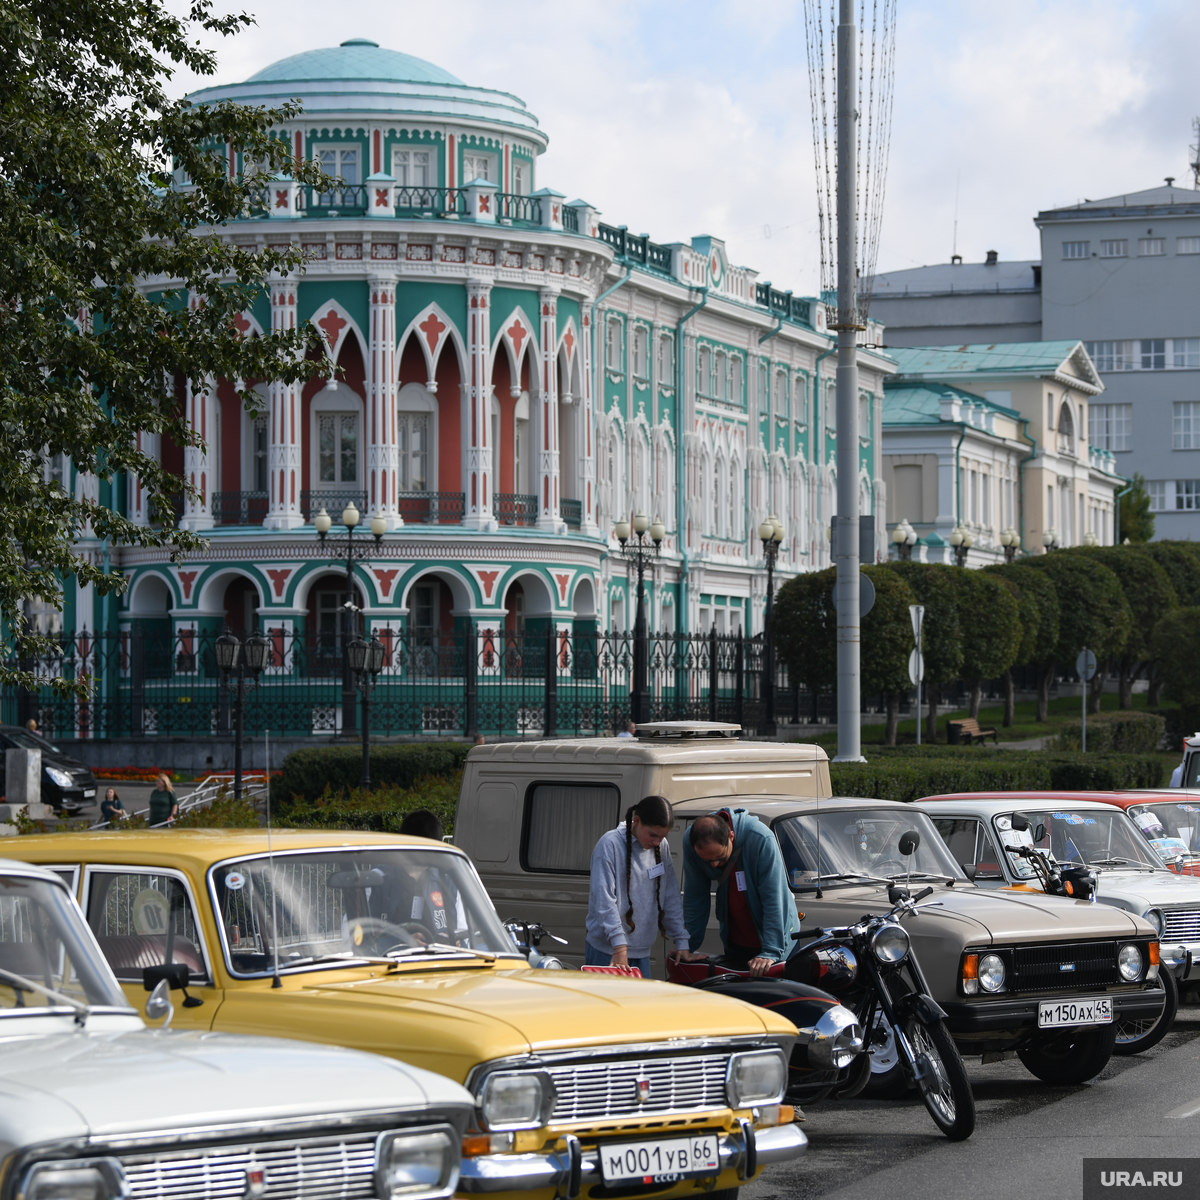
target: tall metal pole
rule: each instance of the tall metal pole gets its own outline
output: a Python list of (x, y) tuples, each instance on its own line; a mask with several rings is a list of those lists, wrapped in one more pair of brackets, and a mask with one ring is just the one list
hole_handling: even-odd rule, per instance
[(356, 686), (349, 662), (348, 648), (356, 633), (353, 609), (354, 595), (354, 581), (353, 576), (354, 560), (353, 541), (354, 525), (347, 528), (348, 535), (345, 602), (342, 612), (343, 697), (342, 710), (342, 733), (349, 734), (354, 733), (356, 722)]
[(836, 547), (838, 714), (838, 750), (835, 761), (861, 760), (859, 503), (858, 494), (858, 410), (856, 246), (856, 216), (857, 50), (853, 0), (839, 0), (836, 82), (837, 94), (837, 360), (836, 391), (837, 425), (837, 496)]
[(241, 801), (243, 793), (243, 755), (245, 684), (245, 667), (240, 655), (236, 670), (235, 689), (235, 751), (234, 774), (234, 798)]
[(773, 539), (764, 543), (767, 573), (767, 588), (764, 617), (763, 638), (763, 661), (762, 694), (765, 704), (764, 734), (772, 738), (778, 734), (775, 705), (775, 675), (773, 645), (771, 634), (771, 623), (773, 612), (773, 574), (778, 546)]

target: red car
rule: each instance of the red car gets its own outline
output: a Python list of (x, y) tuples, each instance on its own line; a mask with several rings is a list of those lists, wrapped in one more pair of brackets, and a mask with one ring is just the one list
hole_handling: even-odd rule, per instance
[(1143, 791), (1091, 792), (1074, 794), (1112, 804), (1124, 809), (1168, 867), (1176, 873), (1200, 876), (1200, 794), (1179, 789), (1155, 789)]

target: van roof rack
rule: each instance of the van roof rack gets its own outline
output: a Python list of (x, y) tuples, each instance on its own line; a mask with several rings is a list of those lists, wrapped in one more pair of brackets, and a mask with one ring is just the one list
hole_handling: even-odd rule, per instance
[(706, 721), (661, 721), (636, 724), (638, 739), (736, 739), (741, 732), (742, 727), (738, 724)]

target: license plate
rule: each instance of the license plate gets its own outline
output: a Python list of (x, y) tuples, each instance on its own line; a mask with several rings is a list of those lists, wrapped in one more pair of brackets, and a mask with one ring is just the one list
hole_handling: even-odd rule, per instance
[(91, 789), (85, 789), (82, 794), (84, 798), (89, 798), (94, 797), (95, 793), (95, 788)]
[(599, 1150), (603, 1180), (608, 1184), (636, 1182), (644, 1184), (667, 1183), (699, 1175), (713, 1175), (720, 1170), (717, 1134), (698, 1137), (601, 1145)]
[(1040, 1028), (1087, 1025), (1108, 1024), (1113, 1021), (1112, 1002), (1110, 998), (1098, 998), (1089, 1000), (1073, 1001), (1044, 1001), (1039, 1003), (1038, 1016), (1038, 1024)]

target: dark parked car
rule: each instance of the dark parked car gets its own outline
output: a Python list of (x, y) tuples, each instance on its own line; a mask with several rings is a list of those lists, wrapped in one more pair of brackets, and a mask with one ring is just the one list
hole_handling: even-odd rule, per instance
[(67, 754), (41, 735), (19, 726), (0, 725), (0, 778), (3, 777), (3, 753), (11, 748), (41, 750), (42, 756), (41, 801), (50, 805), (61, 815), (74, 813), (85, 806), (95, 802), (96, 782), (91, 770), (83, 763)]

